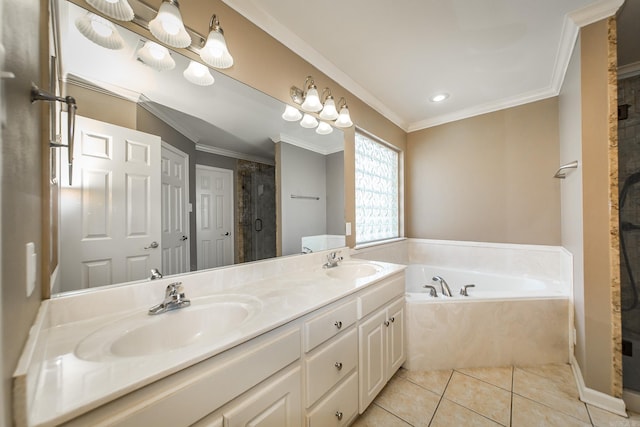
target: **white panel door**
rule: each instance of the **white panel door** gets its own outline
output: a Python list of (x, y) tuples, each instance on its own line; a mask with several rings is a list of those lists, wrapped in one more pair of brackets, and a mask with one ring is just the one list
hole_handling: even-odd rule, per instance
[(73, 185), (69, 185), (67, 163), (62, 163), (61, 186), (61, 282), (64, 289), (79, 289), (148, 278), (150, 268), (161, 268), (160, 245), (161, 241), (160, 152), (161, 142), (159, 137), (76, 115), (76, 123), (73, 170)]
[(232, 170), (196, 165), (196, 223), (197, 245), (197, 266), (198, 270), (233, 264), (234, 260), (233, 247), (233, 226), (234, 222), (233, 213)]
[(187, 154), (170, 145), (163, 142), (161, 160), (162, 202), (162, 274), (177, 274), (186, 272), (190, 270), (189, 219), (189, 194), (188, 173), (189, 158)]

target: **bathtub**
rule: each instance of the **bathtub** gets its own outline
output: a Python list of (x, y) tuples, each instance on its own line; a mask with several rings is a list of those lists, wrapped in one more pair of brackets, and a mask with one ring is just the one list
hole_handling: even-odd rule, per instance
[[(407, 360), (404, 366), (410, 370), (424, 370), (505, 366), (516, 365), (520, 366), (569, 362), (569, 309), (570, 294), (568, 284), (557, 281), (486, 273), (420, 264), (410, 264), (406, 270), (406, 314)], [(435, 275), (444, 277), (451, 290), (453, 297), (443, 297), (438, 283), (431, 281)], [(460, 287), (469, 284), (476, 284), (474, 288), (468, 288), (468, 296), (459, 295)], [(429, 295), (429, 289), (423, 288), (424, 284), (436, 286), (438, 298)]]

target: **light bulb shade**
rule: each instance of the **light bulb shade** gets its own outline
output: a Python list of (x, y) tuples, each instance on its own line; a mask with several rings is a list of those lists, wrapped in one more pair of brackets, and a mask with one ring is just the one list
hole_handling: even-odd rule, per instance
[(229, 52), (223, 33), (216, 29), (212, 29), (209, 34), (205, 45), (200, 52), (200, 57), (208, 64), (213, 67), (223, 69), (230, 68), (233, 64), (233, 58)]
[(306, 93), (304, 102), (302, 103), (301, 107), (304, 111), (311, 112), (318, 112), (322, 110), (323, 106), (319, 98), (318, 92), (315, 86), (311, 86)]
[(184, 26), (177, 2), (173, 1), (164, 1), (161, 5), (157, 15), (153, 20), (149, 22), (149, 28), (152, 34), (160, 41), (170, 46), (178, 48), (184, 48), (189, 46), (192, 41)]
[(122, 21), (131, 21), (134, 17), (134, 12), (127, 0), (86, 0), (87, 3), (99, 11), (114, 19)]
[(147, 65), (159, 71), (172, 70), (175, 66), (175, 62), (171, 56), (167, 48), (151, 41), (146, 41), (142, 48), (137, 51), (138, 58)]
[(76, 19), (75, 25), (81, 34), (94, 43), (105, 48), (115, 50), (122, 49), (124, 46), (124, 41), (113, 24), (109, 21), (90, 12)]
[(339, 115), (337, 110), (335, 104), (333, 97), (329, 96), (325, 101), (323, 108), (319, 115), (320, 118), (326, 120), (333, 120), (337, 119)]
[(325, 135), (329, 134), (333, 132), (333, 127), (327, 123), (320, 121), (318, 127), (317, 127), (315, 132), (321, 135)]
[(214, 78), (207, 67), (200, 63), (192, 60), (187, 68), (183, 73), (184, 77), (190, 82), (197, 85), (204, 86), (208, 86), (214, 84)]
[(308, 114), (304, 114), (304, 118), (300, 121), (300, 125), (305, 128), (314, 128), (318, 126), (318, 122), (316, 118)]
[(354, 124), (351, 120), (348, 108), (345, 104), (341, 109), (339, 115), (338, 119), (334, 122), (335, 126), (342, 128), (346, 128), (350, 127)]
[(299, 110), (294, 107), (287, 105), (285, 111), (282, 115), (282, 118), (287, 121), (297, 121), (301, 119), (302, 118), (302, 114)]

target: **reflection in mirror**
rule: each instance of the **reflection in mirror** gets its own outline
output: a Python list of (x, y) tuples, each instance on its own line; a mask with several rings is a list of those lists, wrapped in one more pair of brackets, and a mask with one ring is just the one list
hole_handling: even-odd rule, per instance
[(74, 96), (78, 102), (72, 185), (68, 185), (68, 167), (65, 150), (51, 150), (60, 165), (60, 226), (60, 266), (51, 287), (55, 293), (149, 279), (152, 267), (168, 275), (344, 245), (343, 133), (337, 128), (328, 136), (281, 119), (285, 104), (209, 68), (215, 82), (207, 86), (195, 84), (183, 74), (192, 60), (175, 52), (168, 53), (176, 66), (159, 71), (140, 61), (138, 53), (148, 39), (116, 25), (123, 47), (117, 50), (97, 45), (81, 34), (75, 22), (88, 12), (74, 3), (53, 0), (55, 10), (61, 82), (66, 95)]

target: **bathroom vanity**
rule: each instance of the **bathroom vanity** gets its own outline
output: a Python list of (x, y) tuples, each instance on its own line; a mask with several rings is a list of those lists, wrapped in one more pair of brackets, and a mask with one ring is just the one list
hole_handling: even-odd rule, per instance
[(406, 358), (404, 335), (404, 265), (346, 259), (333, 268), (321, 268), (328, 252), (284, 258), (185, 275), (179, 278), (192, 306), (153, 316), (146, 315), (147, 309), (161, 300), (166, 286), (178, 278), (111, 288), (44, 301), (15, 377), (17, 425), (111, 425), (130, 426), (155, 425), (242, 426), (346, 426), (365, 409)]

